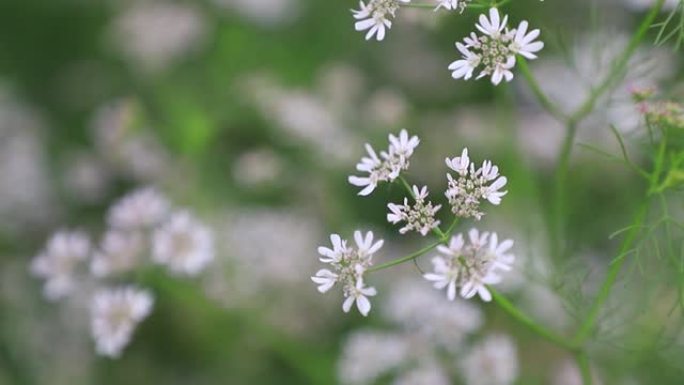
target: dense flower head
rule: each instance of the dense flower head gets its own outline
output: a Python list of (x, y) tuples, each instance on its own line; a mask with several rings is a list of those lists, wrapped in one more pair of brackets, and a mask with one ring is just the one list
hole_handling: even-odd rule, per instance
[(511, 338), (502, 334), (494, 334), (486, 337), (470, 350), (461, 363), (462, 372), (467, 384), (472, 385), (511, 385), (515, 383), (519, 373), (517, 354), (515, 344)]
[(114, 228), (126, 230), (134, 230), (147, 229), (158, 224), (168, 215), (170, 208), (170, 204), (166, 198), (155, 189), (150, 187), (146, 187), (134, 191), (123, 197), (111, 207), (107, 215), (107, 221), (110, 226)]
[(380, 151), (380, 157), (368, 143), (365, 146), (369, 156), (363, 157), (356, 167), (358, 171), (368, 173), (368, 176), (361, 177), (357, 176), (349, 176), (348, 180), (350, 184), (360, 187), (364, 187), (359, 193), (359, 195), (366, 196), (372, 193), (380, 182), (391, 182), (398, 178), (401, 171), (407, 170), (409, 166), (409, 159), (420, 142), (419, 138), (416, 136), (409, 137), (408, 132), (404, 129), (399, 134), (399, 136), (389, 135), (389, 140), (390, 144), (387, 151)]
[(439, 226), (440, 221), (435, 219), (435, 214), (440, 210), (441, 205), (433, 206), (432, 202), (426, 200), (428, 195), (428, 191), (426, 185), (421, 189), (414, 185), (411, 192), (415, 202), (412, 206), (405, 197), (403, 204), (388, 203), (388, 207), (390, 211), (387, 215), (388, 222), (395, 224), (402, 222), (407, 222), (399, 231), (402, 235), (412, 230), (419, 232), (423, 236), (427, 235), (431, 230)]
[(330, 236), (333, 249), (322, 246), (317, 250), (321, 256), (319, 260), (330, 265), (330, 269), (321, 269), (310, 279), (318, 285), (318, 291), (324, 293), (331, 289), (335, 284), (341, 283), (345, 300), (343, 304), (343, 311), (348, 313), (355, 302), (358, 309), (362, 315), (367, 316), (372, 306), (367, 297), (377, 295), (376, 288), (366, 286), (364, 280), (364, 273), (372, 264), (372, 256), (383, 246), (384, 240), (373, 241), (373, 233), (369, 231), (364, 237), (360, 231), (354, 231), (354, 237), (357, 247), (353, 248), (347, 245), (347, 241), (342, 239), (337, 233)]
[(479, 22), (476, 27), (480, 34), (473, 32), (461, 42), (456, 42), (456, 48), (462, 54), (462, 59), (452, 62), (448, 67), (454, 79), (470, 79), (476, 69), (480, 70), (477, 79), (490, 75), (493, 84), (497, 85), (503, 80), (509, 81), (513, 79), (513, 74), (511, 70), (515, 65), (517, 54), (529, 59), (533, 59), (537, 57), (535, 53), (541, 50), (545, 44), (536, 40), (540, 33), (538, 29), (527, 32), (528, 22), (523, 20), (517, 28), (507, 29), (508, 18), (507, 14), (502, 18), (496, 8), (490, 8), (488, 18), (485, 14), (479, 16)]
[(116, 230), (110, 230), (105, 233), (98, 249), (94, 254), (90, 266), (92, 274), (98, 277), (103, 277), (115, 274), (126, 272), (136, 267), (139, 262), (145, 243), (141, 234), (137, 232), (128, 232)]
[(396, 12), (402, 3), (409, 3), (411, 0), (369, 0), (367, 4), (360, 0), (358, 10), (352, 10), (353, 17), (357, 20), (354, 27), (358, 31), (363, 31), (368, 30), (365, 37), (367, 41), (375, 36), (376, 40), (380, 41), (384, 39), (386, 33), (386, 29), (390, 29), (392, 25), (392, 21), (396, 16)]
[(438, 4), (435, 9), (436, 11), (442, 8), (448, 11), (457, 10), (462, 13), (468, 5), (466, 4), (472, 0), (435, 0)]
[(508, 192), (500, 190), (507, 184), (507, 178), (499, 174), (498, 167), (487, 160), (483, 161), (482, 165), (479, 169), (469, 158), (467, 147), (459, 157), (447, 158), (445, 162), (449, 168), (457, 173), (456, 178), (447, 172), (448, 188), (445, 194), (455, 215), (464, 218), (473, 217), (479, 220), (484, 214), (480, 209), (481, 200), (486, 200), (495, 205), (499, 205), (502, 197)]
[(59, 300), (72, 293), (76, 285), (76, 276), (79, 265), (89, 258), (91, 249), (90, 239), (85, 233), (78, 231), (67, 231), (63, 230), (55, 233), (49, 240), (44, 250), (32, 260), (30, 268), (32, 275), (45, 280), (43, 291), (45, 296), (49, 300)]
[(186, 211), (180, 211), (175, 213), (161, 226), (154, 232), (152, 256), (154, 262), (166, 266), (172, 274), (193, 276), (199, 273), (214, 259), (214, 250), (213, 237), (210, 230)]
[(102, 289), (94, 294), (91, 304), (91, 331), (96, 343), (96, 349), (99, 354), (115, 358), (120, 355), (124, 347), (128, 344), (137, 325), (150, 314), (154, 302), (151, 294), (147, 291), (138, 289), (133, 286), (126, 286), (112, 289)]
[(511, 270), (515, 257), (509, 252), (513, 244), (512, 240), (499, 241), (496, 233), (480, 232), (474, 228), (468, 232), (467, 241), (461, 233), (452, 237), (448, 245), (441, 245), (437, 248), (440, 254), (432, 259), (434, 273), (424, 274), (424, 278), (433, 282), (434, 287), (438, 289), (447, 289), (447, 297), (451, 300), (455, 300), (458, 289), (459, 295), (467, 299), (478, 294), (483, 301), (489, 301), (493, 298), (486, 286), (499, 283), (502, 279), (500, 272)]

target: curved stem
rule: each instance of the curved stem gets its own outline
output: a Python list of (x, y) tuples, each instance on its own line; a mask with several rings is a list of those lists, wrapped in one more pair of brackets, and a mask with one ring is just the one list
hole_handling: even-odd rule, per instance
[(415, 252), (404, 257), (400, 258), (381, 264), (372, 267), (366, 270), (366, 272), (372, 272), (381, 270), (413, 260), (428, 252), (432, 250), (443, 242), (440, 240), (429, 245)]
[(656, 0), (654, 6), (638, 27), (637, 32), (633, 35), (624, 51), (617, 59), (611, 70), (609, 75), (596, 87), (592, 91), (588, 98), (571, 116), (569, 120), (572, 123), (577, 123), (593, 111), (596, 102), (605, 92), (609, 90), (613, 83), (623, 75), (631, 57), (634, 53), (643, 39), (659, 13), (663, 5), (665, 0)]
[(492, 295), (494, 301), (505, 311), (515, 319), (532, 331), (556, 345), (570, 351), (576, 351), (580, 348), (568, 339), (538, 324), (529, 316), (520, 310), (505, 297), (489, 286), (488, 289)]
[(528, 85), (535, 96), (537, 100), (544, 109), (558, 120), (560, 121), (564, 121), (568, 119), (565, 113), (560, 110), (545, 94), (534, 77), (530, 70), (526, 60), (522, 57), (518, 56), (516, 59), (521, 72)]
[[(620, 258), (611, 265), (587, 316), (580, 326), (574, 338), (574, 342), (579, 345), (583, 344), (590, 336), (593, 331), (595, 325), (601, 308), (608, 298), (626, 258)], [(625, 238), (619, 250), (618, 255), (623, 255), (629, 251), (636, 239), (648, 212), (648, 204), (650, 200), (646, 200), (638, 210), (632, 225)]]

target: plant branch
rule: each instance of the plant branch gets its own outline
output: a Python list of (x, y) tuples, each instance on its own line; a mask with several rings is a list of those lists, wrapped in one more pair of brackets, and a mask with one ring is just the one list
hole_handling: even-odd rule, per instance
[(413, 253), (403, 257), (381, 264), (372, 267), (366, 270), (366, 272), (372, 272), (381, 270), (413, 260), (428, 252), (432, 250), (443, 242), (440, 240), (429, 245)]
[(524, 78), (527, 81), (528, 85), (539, 103), (547, 112), (560, 121), (566, 121), (569, 117), (557, 107), (544, 93), (536, 80), (530, 70), (526, 60), (518, 55), (517, 59), (517, 63)]

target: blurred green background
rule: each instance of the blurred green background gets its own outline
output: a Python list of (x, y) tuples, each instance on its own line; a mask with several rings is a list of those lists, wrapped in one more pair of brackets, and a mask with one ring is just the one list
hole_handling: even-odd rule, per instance
[[(318, 269), (316, 249), (333, 232), (350, 238), (354, 228), (372, 229), (387, 241), (380, 258), (390, 259), (405, 255), (426, 243), (417, 236), (402, 237), (385, 221), (386, 203), (404, 198), (400, 186), (382, 186), (370, 197), (362, 199), (347, 181), (367, 142), (383, 148), (387, 135), (405, 128), (422, 139), (407, 176), (414, 183), (427, 184), (438, 201), (446, 185), (443, 159), (469, 147), (474, 160), (492, 159), (509, 179), (508, 196), (477, 225), (516, 240), (520, 277), (506, 291), (515, 302), (556, 329), (571, 331), (582, 316), (618, 243), (608, 235), (626, 226), (643, 193), (643, 183), (624, 166), (594, 149), (619, 154), (608, 125), (613, 124), (629, 139), (637, 159), (643, 159), (639, 118), (629, 100), (629, 87), (654, 84), (677, 100), (683, 93), (681, 52), (667, 45), (654, 49), (652, 34), (637, 53), (624, 80), (582, 125), (570, 175), (568, 228), (565, 241), (573, 257), (557, 262), (546, 257), (548, 212), (554, 160), (558, 152), (563, 129), (539, 109), (522, 78), (494, 89), (488, 81), (454, 81), (445, 67), (458, 56), (453, 44), (471, 31), (478, 13), (471, 9), (462, 14), (403, 8), (384, 42), (366, 41), (353, 28), (354, 1), (278, 0), (154, 1), (114, 0), (2, 0), (0, 4), (0, 384), (333, 384), (341, 382), (338, 367), (348, 336), (357, 328), (396, 331), (399, 327), (378, 311), (399, 282), (423, 280), (411, 264), (372, 277), (380, 292), (370, 317), (342, 313), (339, 293), (318, 294), (308, 278)], [(50, 234), (62, 227), (82, 228), (96, 237), (104, 228), (103, 216), (111, 202), (136, 186), (156, 184), (178, 204), (190, 207), (213, 227), (218, 247), (216, 265), (196, 280), (177, 280), (151, 272), (138, 279), (156, 294), (155, 308), (118, 361), (96, 357), (89, 337), (87, 313), (82, 304), (50, 304), (41, 298), (40, 282), (28, 275), (28, 264)], [(655, 261), (654, 236), (644, 240), (620, 283), (592, 349), (598, 378), (605, 384), (682, 384), (684, 369), (680, 276)], [(514, 0), (503, 9), (516, 21), (525, 19), (541, 30), (546, 47), (531, 67), (545, 90), (566, 110), (576, 107), (622, 47), (649, 5), (649, 0), (554, 1)], [(511, 321), (493, 305), (478, 303), (485, 324), (469, 338), (476, 340), (489, 331), (505, 332), (516, 342), (520, 369), (516, 384), (575, 384), (557, 374), (568, 357)], [(457, 353), (443, 354), (453, 384), (461, 384)], [(682, 194), (673, 193), (669, 200), (671, 216), (682, 218)], [(376, 382), (392, 384), (396, 375), (388, 373)], [(681, 233), (669, 240), (681, 250)], [(428, 256), (418, 262), (427, 268)]]

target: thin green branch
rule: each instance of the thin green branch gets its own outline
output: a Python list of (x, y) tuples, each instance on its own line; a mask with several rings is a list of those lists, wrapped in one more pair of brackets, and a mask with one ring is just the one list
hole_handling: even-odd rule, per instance
[(579, 346), (575, 344), (568, 339), (540, 325), (510, 302), (507, 298), (503, 296), (490, 286), (488, 288), (492, 295), (494, 301), (505, 311), (512, 317), (532, 331), (556, 345), (569, 351), (573, 352), (578, 350)]
[(589, 363), (588, 356), (585, 351), (580, 351), (575, 354), (575, 359), (576, 359), (582, 380), (582, 385), (593, 385), (593, 377), (591, 371), (591, 367)]
[(381, 270), (413, 260), (432, 250), (443, 242), (440, 240), (429, 245), (413, 253), (403, 257), (381, 264), (372, 267), (366, 270), (366, 272), (373, 272)]
[(577, 125), (573, 123), (568, 123), (560, 154), (554, 175), (553, 195), (552, 228), (552, 255), (557, 258), (561, 258), (564, 252), (564, 247), (561, 240), (565, 231), (565, 225), (567, 218), (567, 207), (566, 194), (570, 160), (573, 146), (577, 132)]
[(542, 107), (550, 114), (560, 121), (566, 121), (569, 117), (562, 111), (545, 95), (536, 79), (531, 72), (526, 60), (518, 55), (517, 62), (519, 69), (531, 90)]
[(625, 49), (616, 61), (608, 76), (596, 87), (592, 91), (587, 99), (570, 117), (569, 122), (575, 124), (580, 121), (593, 111), (596, 103), (600, 97), (612, 87), (613, 83), (623, 75), (630, 59), (643, 39), (659, 13), (663, 5), (665, 0), (656, 0), (656, 2), (651, 10), (638, 27), (637, 32), (633, 35)]

